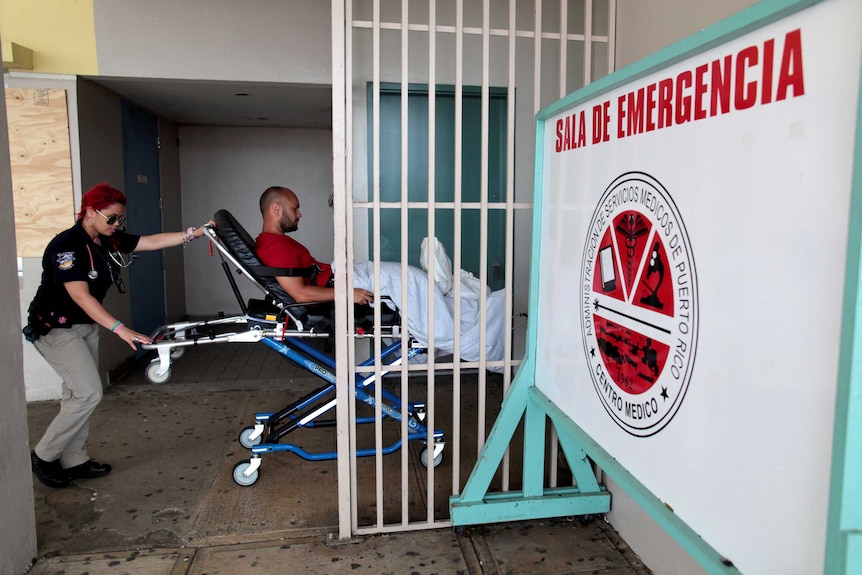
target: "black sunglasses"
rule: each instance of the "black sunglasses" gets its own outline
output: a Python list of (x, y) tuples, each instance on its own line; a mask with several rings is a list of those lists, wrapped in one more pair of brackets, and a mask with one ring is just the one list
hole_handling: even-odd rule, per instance
[(117, 224), (120, 226), (124, 225), (126, 221), (126, 216), (111, 215), (109, 216), (102, 213), (98, 210), (95, 210), (98, 214), (105, 218), (108, 225), (112, 225)]

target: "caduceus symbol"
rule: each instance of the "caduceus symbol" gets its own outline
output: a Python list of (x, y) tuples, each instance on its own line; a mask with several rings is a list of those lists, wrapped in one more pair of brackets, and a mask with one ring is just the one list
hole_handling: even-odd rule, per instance
[(649, 231), (640, 214), (628, 213), (616, 227), (616, 231), (624, 235), (626, 249), (628, 278), (632, 277), (632, 269), (634, 261), (635, 251), (640, 237), (646, 235)]

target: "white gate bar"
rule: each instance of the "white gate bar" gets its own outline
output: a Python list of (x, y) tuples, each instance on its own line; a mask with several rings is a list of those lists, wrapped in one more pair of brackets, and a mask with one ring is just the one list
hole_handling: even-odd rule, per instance
[[(408, 244), (407, 239), (408, 217), (407, 205), (409, 198), (409, 73), (409, 17), (408, 0), (402, 0), (401, 59), (401, 91), (400, 95), (401, 117), (401, 174), (400, 185), (401, 203), (400, 210), (401, 232), (401, 262), (408, 262)], [(401, 422), (401, 499), (402, 503), (401, 516), (401, 526), (409, 525), (409, 478), (408, 417), (402, 417)], [(403, 324), (408, 316), (407, 306), (409, 301), (407, 290), (406, 270), (402, 265), (401, 274), (401, 301), (405, 303), (402, 318), (401, 341), (402, 349), (408, 349), (409, 335)], [(408, 411), (409, 373), (406, 369), (401, 369), (400, 376), (401, 413), (405, 415)]]
[[(560, 0), (560, 41), (559, 45), (560, 57), (558, 96), (560, 98), (565, 97), (567, 88), (566, 60), (568, 48), (567, 33), (568, 0)], [(549, 438), (549, 487), (557, 487), (558, 469), (558, 439), (555, 428), (551, 426)], [(589, 5), (592, 0), (586, 0), (584, 4)]]
[(534, 116), (541, 108), (541, 50), (542, 28), (542, 0), (535, 0), (534, 13), (534, 24), (535, 30), (533, 35), (534, 43), (534, 89), (533, 110)]
[(615, 72), (615, 36), (616, 0), (607, 0), (609, 13), (608, 20), (608, 35), (604, 37), (595, 36), (596, 41), (602, 40), (607, 42), (608, 46), (608, 74)]
[[(379, 200), (380, 196), (380, 46), (380, 0), (373, 0), (373, 21), (375, 25), (372, 29), (372, 79), (373, 87), (372, 94), (373, 122), (372, 135), (373, 173), (372, 196), (373, 228), (372, 256), (374, 263), (374, 296), (379, 302), (380, 216)], [(379, 529), (383, 524), (383, 483), (381, 390), (382, 384), (379, 352), (381, 344), (379, 330), (375, 330), (374, 347), (376, 356), (374, 362), (375, 384), (375, 419), (374, 423), (375, 441), (375, 500), (376, 524)], [(375, 323), (379, 325), (379, 307), (375, 306)]]
[[(346, 106), (342, 105), (345, 100), (347, 80), (346, 61), (351, 60), (347, 56), (345, 34), (350, 35), (350, 27), (345, 25), (344, 2), (340, 0), (331, 0), (332, 18), (331, 28), (332, 38), (332, 61), (333, 79), (332, 88), (333, 108), (332, 121), (334, 222), (344, 221), (346, 213), (345, 207), (346, 187), (348, 181), (344, 151), (350, 138), (345, 116)], [(336, 434), (338, 483), (337, 487), (338, 513), (338, 537), (343, 540), (351, 536), (350, 514), (352, 493), (356, 490), (352, 488), (350, 470), (352, 454), (349, 438), (350, 434), (345, 432), (350, 426), (349, 402), (338, 402), (336, 406), (337, 429)], [(348, 243), (346, 230), (335, 224), (334, 244), (336, 265), (345, 266), (346, 254), (342, 247)], [(349, 397), (350, 378), (343, 373), (336, 376), (336, 397)], [(336, 362), (347, 362), (347, 346), (343, 345), (338, 337), (336, 344)], [(336, 333), (345, 333), (347, 329), (347, 318), (342, 314), (336, 314)], [(345, 297), (347, 285), (335, 287), (336, 307)], [(339, 315), (343, 318), (340, 322)]]
[[(568, 0), (560, 0), (560, 36), (559, 48), (560, 52), (559, 75), (559, 98), (565, 97), (567, 91), (567, 71), (566, 67), (567, 63), (568, 41), (567, 42), (568, 12)], [(584, 4), (590, 4), (592, 0), (586, 0)]]
[[(426, 521), (430, 524), (434, 523), (434, 474), (433, 455), (435, 416), (435, 334), (435, 298), (431, 296), (428, 300), (428, 331), (427, 378), (426, 395), (427, 413), (426, 417), (428, 458), (429, 464), (426, 469)], [(428, 185), (427, 198), (430, 207), (427, 211), (429, 241), (436, 237), (435, 227), (436, 221), (435, 199), (436, 193), (436, 33), (429, 31), (428, 38), (429, 65), (428, 94)], [(428, 294), (434, 294), (435, 257), (428, 256)], [(429, 29), (434, 31), (436, 22), (436, 0), (429, 0)], [(406, 265), (406, 259), (401, 265)]]
[[(436, 33), (444, 34), (446, 33), (456, 35), (456, 27), (445, 25), (438, 25), (434, 28)], [(469, 36), (483, 36), (483, 29), (474, 27), (462, 27), (463, 34)], [(381, 22), (380, 28), (384, 30), (400, 30), (403, 25), (397, 22)], [(501, 37), (507, 37), (510, 32), (506, 29), (491, 28), (488, 32), (490, 36)], [(409, 31), (428, 32), (431, 28), (426, 24), (409, 24)], [(353, 21), (353, 27), (357, 28), (370, 29), (374, 26), (372, 21)], [(514, 32), (516, 38), (535, 38), (535, 33), (531, 31), (518, 30)], [(544, 39), (559, 40), (561, 34), (554, 32), (543, 32), (541, 36)], [(571, 41), (583, 41), (585, 37), (583, 34), (569, 33), (565, 37)], [(591, 38), (597, 42), (609, 42), (609, 37), (596, 35)]]
[[(482, 66), (481, 101), (480, 194), (480, 238), (479, 275), (480, 285), (487, 286), (487, 239), (488, 173), (489, 158), (488, 153), (489, 93), (489, 73), (490, 47), (489, 43), (490, 15), (489, 0), (484, 0), (483, 5)], [(480, 290), (479, 371), (478, 375), (477, 458), (485, 442), (486, 410), (486, 395), (487, 379), (485, 351), (486, 333), (486, 305), (487, 297), (486, 290)]]
[[(353, 28), (348, 25), (345, 34), (345, 48), (347, 56), (345, 83), (345, 114), (348, 120), (347, 125), (348, 130), (345, 141), (348, 152), (346, 160), (350, 177), (347, 181), (341, 202), (346, 207), (344, 216), (346, 240), (343, 246), (336, 245), (336, 259), (340, 252), (347, 254), (343, 266), (349, 276), (342, 299), (347, 300), (352, 284), (353, 240), (353, 219), (352, 136), (353, 132), (352, 119), (352, 100)], [(344, 482), (350, 486), (351, 496), (349, 511), (340, 506), (339, 511), (340, 522), (350, 521), (351, 531), (355, 530), (358, 503), (357, 496), (356, 427), (356, 405), (352, 399), (354, 379), (344, 373), (347, 388), (337, 390), (337, 397), (348, 398), (337, 405), (348, 404), (349, 424), (346, 428), (349, 436), (350, 453), (349, 462), (349, 477), (339, 474), (339, 483)], [(352, 326), (353, 318), (352, 305), (345, 301), (343, 310), (336, 305), (336, 325), (340, 316), (345, 316), (347, 320), (344, 330), (335, 333), (346, 333), (348, 366), (356, 363), (355, 356), (356, 352), (353, 331), (346, 326)], [(352, 1), (344, 0), (347, 23), (352, 19)], [(336, 193), (333, 198), (333, 206), (338, 206), (339, 198)], [(343, 338), (336, 337), (336, 347)], [(342, 515), (350, 515), (343, 519)], [(336, 373), (337, 381), (340, 376)]]
[(584, 80), (583, 85), (585, 86), (591, 83), (592, 79), (592, 12), (592, 8), (593, 0), (585, 0), (585, 22), (584, 45)]
[[(344, 304), (347, 308), (341, 313), (337, 307), (336, 312), (348, 318), (346, 339), (347, 343), (348, 365), (354, 365), (356, 361), (356, 344), (355, 333), (352, 327), (354, 323), (354, 309), (352, 303), (354, 248), (354, 221), (355, 213), (353, 209), (354, 198), (353, 173), (353, 94), (352, 87), (353, 67), (353, 41), (352, 26), (347, 26), (346, 44), (349, 50), (350, 57), (347, 63), (346, 88), (346, 100), (345, 105), (348, 131), (346, 140), (347, 150), (347, 165), (348, 179), (345, 196), (345, 217), (347, 244), (343, 248), (347, 255), (345, 266), (347, 285)], [(358, 505), (358, 464), (356, 458), (356, 404), (354, 400), (354, 378), (348, 374), (348, 392), (340, 397), (346, 398), (344, 402), (349, 404), (350, 422), (349, 429), (351, 450), (350, 465), (351, 505), (350, 510), (351, 528), (355, 530)], [(349, 23), (353, 13), (352, 1), (346, 0), (346, 14)], [(340, 509), (340, 513), (347, 513), (347, 510)]]
[[(400, 208), (402, 205), (410, 208), (430, 208), (428, 201), (412, 201), (408, 202), (379, 202), (380, 208)], [(469, 209), (481, 209), (482, 205), (481, 202), (458, 202), (458, 206)], [(532, 203), (526, 202), (516, 202), (511, 205), (514, 209), (527, 210), (532, 208)], [(435, 204), (435, 208), (455, 208), (457, 203), (440, 201)], [(374, 206), (373, 202), (353, 202), (353, 208), (365, 208), (370, 209)], [(506, 204), (488, 204), (487, 208), (491, 210), (507, 210)]]
[[(453, 204), (454, 236), (453, 273), (455, 277), (454, 292), (454, 317), (461, 318), (461, 279), (460, 270), (462, 266), (462, 194), (463, 144), (462, 140), (463, 122), (463, 0), (457, 0), (456, 5), (455, 48), (455, 82), (454, 175), (454, 200)], [(460, 322), (456, 321), (454, 326), (453, 381), (452, 436), (446, 441), (451, 445), (452, 471), (452, 494), (457, 495), (460, 491), (461, 421), (461, 409)]]
[[(358, 507), (357, 496), (358, 491), (357, 482), (356, 439), (356, 403), (351, 400), (347, 400), (343, 403), (349, 404), (350, 468), (349, 484), (351, 491), (349, 514), (351, 533), (355, 532), (357, 524), (356, 520)], [(345, 108), (350, 115), (351, 121), (349, 125), (350, 129), (347, 135), (348, 149), (351, 153), (347, 160), (352, 171), (352, 142), (353, 138), (352, 119), (352, 110), (353, 92), (352, 87), (353, 51), (353, 27), (348, 23), (352, 22), (353, 4), (352, 0), (342, 0), (345, 5), (345, 16), (348, 22), (346, 36), (347, 68), (351, 73), (345, 77), (346, 87)], [(352, 225), (354, 215), (352, 210), (353, 200), (353, 179), (349, 178), (343, 201), (347, 204), (346, 215), (346, 221)], [(352, 365), (356, 363), (355, 352), (355, 342), (352, 329), (349, 329), (347, 339), (348, 355), (349, 361), (347, 365)], [(347, 245), (342, 250), (351, 254), (345, 262), (345, 268), (352, 267), (352, 232), (348, 237)], [(353, 390), (348, 388), (343, 394), (338, 389), (338, 397), (353, 398)], [(343, 507), (339, 507), (339, 517), (342, 522), (341, 516), (347, 514)], [(344, 298), (346, 298), (352, 284), (349, 280)], [(350, 385), (354, 384), (353, 378), (346, 374), (343, 376), (350, 380)], [(336, 322), (341, 311), (336, 307)], [(343, 482), (343, 475), (339, 474), (339, 483)], [(334, 206), (338, 205), (337, 195), (334, 199)], [(336, 371), (336, 378), (343, 377)], [(338, 252), (340, 246), (336, 246), (336, 257)], [(340, 338), (337, 337), (336, 346), (338, 345)]]
[[(512, 207), (514, 203), (515, 117), (515, 108), (516, 34), (516, 11), (517, 0), (509, 0), (508, 68), (507, 91), (506, 177), (506, 217), (505, 240), (506, 244), (504, 281), (505, 297), (505, 310), (511, 311), (505, 319), (505, 330), (503, 384), (503, 397), (507, 394), (511, 381), (512, 329), (512, 309), (514, 226), (514, 211)], [(510, 453), (508, 447), (503, 457), (501, 470), (502, 482), (501, 491), (509, 491), (510, 483)]]

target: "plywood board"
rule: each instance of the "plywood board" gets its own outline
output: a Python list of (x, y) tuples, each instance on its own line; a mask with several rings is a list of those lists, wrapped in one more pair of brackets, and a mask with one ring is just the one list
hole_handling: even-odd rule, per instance
[(8, 122), (10, 155), (17, 244), (17, 256), (22, 257), (40, 257), (47, 243), (58, 233), (74, 223), (74, 205), (69, 130), (65, 89), (7, 89), (5, 94)]

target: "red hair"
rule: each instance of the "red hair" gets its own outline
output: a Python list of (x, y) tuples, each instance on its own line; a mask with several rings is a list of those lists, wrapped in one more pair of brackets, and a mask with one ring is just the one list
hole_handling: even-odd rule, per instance
[(102, 210), (113, 204), (117, 204), (126, 205), (126, 199), (123, 192), (103, 183), (93, 187), (82, 196), (81, 209), (77, 216), (77, 220), (82, 220), (88, 208), (92, 208), (95, 210)]

